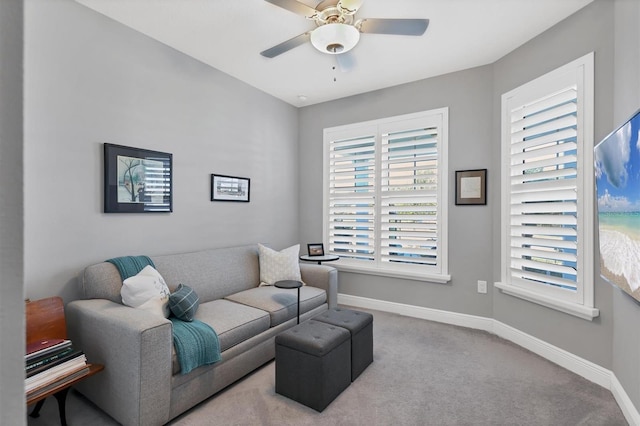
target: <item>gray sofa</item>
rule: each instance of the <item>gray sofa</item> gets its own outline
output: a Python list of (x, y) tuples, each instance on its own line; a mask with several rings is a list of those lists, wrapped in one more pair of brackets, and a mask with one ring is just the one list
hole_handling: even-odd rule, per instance
[[(77, 389), (116, 420), (125, 425), (157, 425), (165, 423), (274, 358), (275, 354), (274, 336), (296, 324), (297, 291), (270, 287), (258, 287), (260, 275), (257, 244), (179, 254), (150, 257), (172, 292), (180, 283), (191, 286), (199, 296), (200, 304), (195, 318), (208, 324), (218, 333), (222, 359), (218, 363), (197, 368), (187, 374), (181, 374), (172, 342), (171, 321), (143, 310), (122, 305), (120, 293), (121, 278), (115, 266), (107, 262), (89, 266), (80, 274), (79, 281), (83, 300), (72, 301), (66, 307), (68, 333), (75, 346), (82, 349), (90, 362), (105, 364), (104, 371), (77, 385)], [(337, 305), (337, 271), (328, 265), (300, 264), (302, 279), (307, 285), (300, 289), (300, 321), (305, 320)]]

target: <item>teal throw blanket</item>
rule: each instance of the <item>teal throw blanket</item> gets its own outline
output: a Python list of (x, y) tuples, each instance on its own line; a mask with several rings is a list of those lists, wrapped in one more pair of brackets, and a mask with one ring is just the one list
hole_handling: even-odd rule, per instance
[[(186, 322), (174, 317), (169, 317), (173, 324), (172, 330), (173, 338), (177, 356), (181, 367), (181, 374), (186, 374), (192, 370), (200, 366), (215, 363), (221, 359), (219, 341), (216, 332), (208, 325), (198, 320), (194, 320), (191, 322)], [(123, 281), (128, 278), (137, 274), (145, 267), (149, 265), (155, 268), (155, 265), (149, 257), (141, 255), (142, 256), (126, 256), (109, 259), (106, 261), (115, 265), (119, 272)]]
[(211, 364), (220, 361), (221, 357), (218, 337), (215, 331), (208, 325), (198, 320), (187, 322), (174, 317), (169, 318), (173, 325), (173, 337), (177, 355), (181, 370), (181, 374), (186, 374), (199, 366)]
[(145, 267), (149, 265), (155, 268), (153, 261), (147, 256), (140, 255), (142, 256), (126, 256), (109, 259), (106, 261), (115, 265), (119, 272), (123, 281), (132, 276), (134, 276), (140, 272)]

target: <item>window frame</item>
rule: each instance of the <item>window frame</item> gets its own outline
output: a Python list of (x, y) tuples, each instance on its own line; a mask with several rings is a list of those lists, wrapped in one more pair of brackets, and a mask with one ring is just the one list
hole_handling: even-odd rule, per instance
[[(327, 128), (323, 131), (323, 242), (327, 251), (331, 251), (330, 236), (330, 148), (331, 140), (355, 138), (373, 134), (375, 141), (375, 158), (374, 235), (375, 258), (371, 263), (343, 258), (331, 265), (342, 271), (441, 283), (445, 283), (451, 280), (448, 267), (448, 228), (447, 224), (448, 198), (448, 107), (436, 109)], [(384, 133), (400, 130), (412, 130), (415, 123), (426, 126), (432, 126), (435, 122), (438, 129), (437, 162), (437, 213), (438, 253), (437, 268), (399, 263), (381, 262), (380, 233), (383, 227), (380, 218), (382, 200), (380, 193), (382, 174), (381, 170), (382, 154), (382, 138)]]
[[(504, 293), (588, 320), (598, 316), (599, 312), (594, 303), (594, 243), (593, 239), (594, 219), (593, 127), (594, 103), (594, 54), (590, 53), (502, 95), (501, 104), (501, 167), (502, 171), (501, 196), (501, 281), (494, 283), (496, 287)], [(548, 285), (527, 284), (511, 281), (511, 195), (511, 157), (518, 154), (511, 154), (512, 135), (511, 124), (512, 111), (564, 90), (567, 84), (575, 85), (577, 94), (577, 159), (576, 163), (577, 175), (576, 184), (577, 198), (577, 241), (576, 288), (574, 293)]]

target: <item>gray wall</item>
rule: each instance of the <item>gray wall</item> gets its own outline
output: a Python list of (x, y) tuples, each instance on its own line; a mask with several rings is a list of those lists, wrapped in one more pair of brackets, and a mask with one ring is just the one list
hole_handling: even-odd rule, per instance
[[(76, 276), (84, 266), (116, 256), (141, 254), (154, 255), (261, 242), (280, 248), (298, 242), (297, 109), (118, 23), (71, 0), (27, 0), (25, 8), (26, 43), (25, 48), (25, 271), (26, 295), (33, 299), (58, 294), (68, 301), (76, 297)], [(102, 142), (169, 152), (174, 156), (174, 212), (170, 214), (102, 214)], [(251, 203), (210, 202), (210, 173), (247, 177), (251, 179)]]
[[(453, 170), (472, 168), (489, 168), (488, 206), (449, 206), (451, 283), (441, 284), (341, 273), (341, 293), (494, 318), (614, 371), (636, 406), (640, 406), (640, 338), (635, 328), (640, 318), (640, 305), (597, 278), (596, 303), (602, 315), (591, 323), (490, 290), (488, 296), (476, 293), (476, 280), (499, 281), (500, 94), (591, 51), (596, 51), (596, 142), (640, 106), (640, 4), (635, 0), (598, 0), (512, 53), (490, 65), (297, 110), (69, 0), (25, 0), (25, 34), (24, 251), (26, 296), (36, 298), (59, 294), (68, 300), (75, 297), (75, 276), (84, 265), (123, 254), (157, 254), (262, 241), (277, 247), (320, 240), (322, 232), (322, 128), (446, 106), (450, 108), (450, 198), (453, 194)], [(5, 316), (22, 316), (22, 270), (21, 115), (21, 51), (21, 0), (0, 0), (0, 177), (17, 185), (0, 187), (0, 240), (3, 296), (0, 300), (1, 338), (14, 344), (0, 346), (1, 390), (23, 378), (9, 348), (23, 348), (23, 329), (7, 331)], [(108, 142), (173, 152), (175, 165), (175, 213), (158, 215), (110, 215), (101, 213), (102, 176), (101, 142)], [(250, 204), (209, 202), (209, 174), (213, 172), (251, 177), (252, 191)], [(24, 418), (22, 396), (1, 393), (0, 420)]]
[(16, 425), (25, 424), (24, 411), (24, 392), (15, 392), (24, 386), (24, 375), (22, 371), (25, 342), (23, 287), (23, 154), (23, 110), (23, 4), (22, 0), (2, 0), (0, 4), (0, 183), (0, 265), (0, 346), (0, 425)]
[[(498, 61), (494, 65), (494, 133), (496, 142), (500, 140), (500, 98), (502, 94), (590, 52), (595, 52), (595, 111), (594, 140), (598, 141), (612, 130), (611, 112), (613, 104), (613, 38), (614, 22), (612, 2), (597, 0), (591, 4)], [(494, 291), (494, 318), (502, 322), (609, 369), (612, 369), (612, 315), (611, 288), (598, 282), (595, 286), (595, 306), (600, 309), (600, 315), (591, 322)], [(494, 281), (500, 281), (500, 217), (496, 216), (494, 222), (493, 243), (494, 259)], [(499, 187), (500, 153), (498, 145), (493, 150), (493, 164), (496, 171), (493, 175), (492, 186)], [(492, 202), (497, 208), (500, 202), (499, 195), (494, 192)], [(598, 265), (599, 254), (596, 250), (593, 264)]]
[[(640, 106), (640, 25), (640, 2), (636, 0), (617, 0), (615, 4), (615, 56), (613, 121), (610, 126), (612, 130), (629, 118)], [(640, 304), (625, 293), (616, 288), (613, 292), (613, 371), (636, 407), (640, 407), (640, 334), (637, 326), (640, 322)], [(603, 286), (607, 285), (599, 279), (598, 285)]]
[[(491, 287), (487, 296), (476, 292), (476, 281), (481, 279), (493, 282), (500, 281), (500, 98), (503, 93), (590, 52), (595, 51), (596, 81), (595, 141), (612, 131), (614, 32), (614, 4), (606, 0), (597, 0), (588, 6), (494, 63), (486, 66), (322, 104), (302, 108), (300, 114), (301, 169), (308, 171), (301, 178), (301, 241), (317, 241), (322, 235), (322, 128), (445, 106), (450, 107), (449, 212), (449, 264), (452, 281), (446, 285), (350, 273), (340, 273), (340, 293), (493, 318), (607, 368), (612, 369), (613, 320), (612, 289), (599, 281), (596, 285), (596, 304), (602, 315), (590, 322), (503, 294)], [(453, 199), (453, 171), (468, 168), (488, 168), (488, 206), (455, 206)]]
[[(453, 171), (463, 169), (488, 168), (489, 177), (493, 173), (492, 144), (497, 142), (492, 136), (492, 66), (485, 66), (334, 101), (302, 108), (300, 112), (300, 166), (306, 172), (301, 174), (300, 232), (301, 242), (320, 241), (322, 236), (322, 166), (323, 128), (449, 106), (449, 268), (453, 278), (448, 284), (440, 284), (351, 273), (340, 273), (340, 293), (488, 317), (492, 315), (490, 295), (477, 293), (477, 280), (491, 281), (492, 254), (490, 250), (492, 215), (500, 210), (491, 206), (455, 206)], [(495, 186), (489, 186), (488, 193), (495, 192)]]

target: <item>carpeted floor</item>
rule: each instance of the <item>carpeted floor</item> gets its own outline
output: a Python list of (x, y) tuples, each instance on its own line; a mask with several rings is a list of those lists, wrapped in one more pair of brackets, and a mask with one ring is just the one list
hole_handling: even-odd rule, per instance
[[(171, 422), (174, 426), (217, 425), (445, 425), (627, 425), (624, 417), (610, 392), (518, 346), (489, 333), (376, 311), (368, 311), (374, 313), (374, 363), (321, 413), (274, 393), (274, 362), (269, 363), (212, 398), (205, 401)], [(71, 391), (67, 403), (67, 420), (70, 425), (112, 425), (117, 424), (78, 393)], [(56, 401), (50, 398), (44, 406), (39, 419), (28, 418), (28, 426), (59, 425)]]

